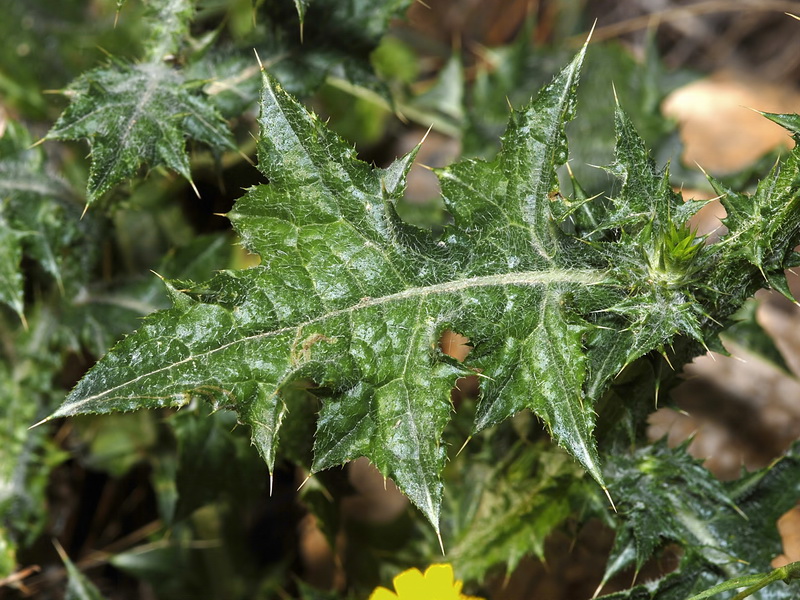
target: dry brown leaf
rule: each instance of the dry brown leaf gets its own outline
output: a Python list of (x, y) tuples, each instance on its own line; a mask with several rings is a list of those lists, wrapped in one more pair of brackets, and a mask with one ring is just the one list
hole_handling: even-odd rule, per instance
[(783, 553), (774, 559), (771, 563), (774, 568), (778, 568), (790, 563), (800, 560), (800, 507), (794, 507), (779, 518), (777, 522), (777, 526), (782, 539), (783, 549)]
[(708, 171), (717, 174), (734, 172), (746, 167), (766, 153), (781, 146), (791, 147), (792, 141), (786, 130), (750, 109), (779, 113), (796, 112), (800, 106), (800, 93), (790, 88), (760, 81), (738, 74), (722, 71), (702, 80), (694, 82), (675, 91), (666, 98), (662, 106), (664, 114), (678, 121), (685, 149), (683, 158), (687, 164), (698, 164)]

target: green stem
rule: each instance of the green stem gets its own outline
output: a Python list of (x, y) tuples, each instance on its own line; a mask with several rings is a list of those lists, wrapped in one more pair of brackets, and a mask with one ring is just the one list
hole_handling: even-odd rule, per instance
[(761, 581), (747, 588), (735, 596), (732, 600), (743, 600), (765, 586), (778, 580), (782, 580), (787, 583), (793, 579), (800, 579), (800, 562), (793, 562), (774, 570), (770, 573)]
[(453, 138), (460, 138), (462, 134), (461, 128), (451, 123), (434, 113), (422, 110), (406, 103), (399, 102), (393, 107), (385, 98), (369, 89), (354, 84), (344, 79), (328, 75), (326, 79), (327, 84), (360, 99), (364, 100), (395, 114), (399, 117), (416, 123), (425, 127), (429, 127), (438, 132)]
[(787, 583), (791, 580), (796, 579), (800, 579), (800, 561), (791, 563), (767, 573), (762, 573), (733, 578), (691, 597), (687, 600), (704, 600), (725, 591), (728, 591), (745, 586), (750, 586), (737, 594), (732, 600), (742, 600), (750, 596), (759, 590), (776, 581), (781, 580)]

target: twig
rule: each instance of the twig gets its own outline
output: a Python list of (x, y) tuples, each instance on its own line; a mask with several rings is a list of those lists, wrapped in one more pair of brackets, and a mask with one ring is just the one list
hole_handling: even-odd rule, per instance
[[(797, 3), (784, 0), (758, 0), (739, 3), (732, 3), (728, 0), (706, 0), (695, 4), (662, 10), (624, 20), (597, 28), (593, 37), (594, 42), (604, 41), (647, 28), (653, 23), (676, 21), (691, 16), (706, 14), (734, 12), (785, 12), (797, 9)], [(568, 38), (569, 45), (581, 46), (586, 38), (586, 32)]]

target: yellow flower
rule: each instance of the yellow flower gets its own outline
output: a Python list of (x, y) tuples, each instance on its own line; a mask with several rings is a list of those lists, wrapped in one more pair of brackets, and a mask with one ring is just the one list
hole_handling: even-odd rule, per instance
[(393, 580), (395, 592), (382, 587), (376, 588), (368, 600), (482, 600), (482, 599), (461, 594), (462, 582), (454, 580), (453, 570), (451, 564), (436, 564), (428, 567), (424, 574), (415, 568), (409, 569), (396, 576)]

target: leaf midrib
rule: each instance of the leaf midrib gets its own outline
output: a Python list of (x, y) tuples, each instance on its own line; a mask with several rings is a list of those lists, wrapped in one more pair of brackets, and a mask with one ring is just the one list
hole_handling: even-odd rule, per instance
[(108, 397), (114, 392), (137, 382), (195, 360), (206, 357), (241, 343), (272, 337), (298, 330), (326, 320), (357, 311), (417, 297), (424, 298), (432, 295), (456, 293), (469, 289), (483, 287), (534, 286), (558, 283), (569, 283), (585, 285), (597, 285), (610, 282), (606, 271), (579, 269), (553, 269), (549, 270), (516, 272), (459, 279), (426, 286), (411, 287), (405, 290), (379, 297), (364, 297), (357, 303), (347, 307), (330, 311), (299, 323), (232, 340), (202, 353), (191, 355), (154, 370), (143, 373), (134, 378), (98, 393), (71, 403), (67, 401), (49, 419), (76, 414), (80, 407), (93, 401), (106, 397), (110, 400), (118, 398), (131, 398), (137, 395), (128, 396)]
[[(566, 84), (563, 86), (555, 108), (558, 112), (558, 118), (551, 120), (549, 125), (544, 130), (546, 142), (542, 144), (546, 160), (534, 163), (534, 168), (529, 176), (533, 182), (532, 193), (525, 195), (522, 199), (522, 203), (525, 208), (522, 214), (527, 226), (531, 243), (536, 252), (544, 258), (550, 265), (554, 262), (558, 240), (552, 229), (552, 223), (550, 219), (543, 215), (543, 200), (549, 193), (549, 183), (548, 170), (554, 176), (553, 170), (557, 165), (556, 154), (561, 131), (569, 119), (564, 118), (565, 113), (573, 94), (571, 90), (580, 71), (583, 60), (583, 51), (571, 63)], [(545, 239), (540, 233), (547, 231), (550, 239)]]

